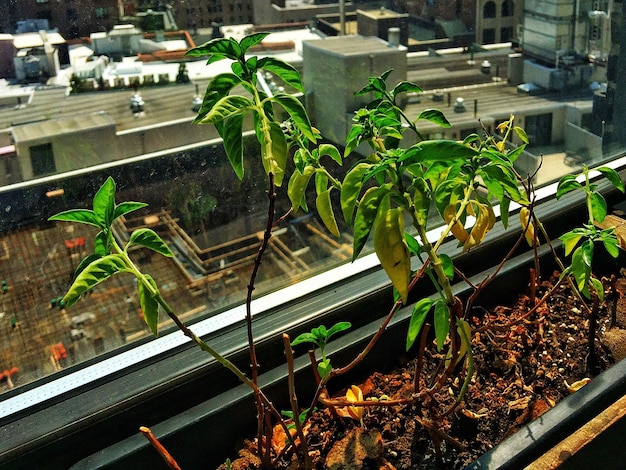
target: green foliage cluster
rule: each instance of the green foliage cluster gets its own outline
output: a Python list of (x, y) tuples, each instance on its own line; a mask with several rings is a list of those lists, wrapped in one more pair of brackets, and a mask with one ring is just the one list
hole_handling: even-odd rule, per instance
[[(208, 57), (207, 64), (230, 59), (231, 71), (217, 75), (209, 82), (195, 123), (214, 125), (222, 138), (230, 164), (239, 180), (244, 177), (243, 129), (247, 118), (251, 119), (261, 150), (260, 158), (273, 194), (273, 187), (282, 185), (291, 159), (294, 168), (286, 189), (293, 211), (308, 210), (307, 189), (313, 181), (316, 210), (332, 235), (340, 236), (333, 200), (338, 198), (342, 218), (354, 232), (353, 259), (357, 258), (371, 237), (377, 255), (394, 288), (397, 300), (389, 318), (401, 304), (407, 304), (412, 285), (420, 278), (427, 275), (439, 294), (433, 298), (416, 299), (406, 335), (406, 348), (410, 350), (432, 317), (437, 350), (444, 354), (437, 384), (458, 376), (463, 383), (456, 403), (460, 402), (472, 376), (471, 326), (464, 317), (463, 303), (452, 293), (451, 282), (456, 273), (452, 259), (438, 250), (452, 235), (465, 252), (478, 246), (497, 222), (494, 206), (500, 206), (500, 222), (507, 228), (510, 203), (521, 206), (522, 233), (532, 246), (538, 242), (535, 233), (541, 226), (533, 213), (531, 187), (515, 170), (514, 163), (529, 142), (524, 130), (515, 125), (513, 116), (498, 126), (496, 135), (471, 134), (463, 140), (424, 140), (417, 127), (421, 120), (449, 128), (449, 124), (442, 112), (430, 108), (415, 118), (408, 118), (397, 99), (404, 93), (422, 93), (421, 88), (404, 80), (389, 90), (387, 83), (391, 70), (371, 79), (356, 95), (374, 95), (369, 105), (357, 111), (342, 154), (335, 146), (324, 143), (297, 97), (284, 93), (268, 95), (257, 87), (258, 73), (271, 72), (296, 91), (304, 91), (298, 72), (292, 66), (273, 57), (247, 57), (248, 50), (268, 36), (262, 32), (237, 40), (218, 38), (188, 51), (189, 57)], [(110, 229), (114, 220), (145, 205), (137, 202), (115, 203), (115, 183), (109, 178), (94, 197), (93, 210), (77, 209), (61, 213), (50, 219), (84, 223), (98, 227), (94, 254), (86, 258), (78, 267), (76, 277), (64, 300), (69, 307), (86, 291), (119, 272), (137, 276), (139, 297), (148, 328), (156, 335), (160, 306), (177, 322), (150, 276), (139, 271), (128, 256), (129, 246), (140, 245), (168, 257), (173, 255), (156, 233), (146, 228), (134, 231), (125, 247), (119, 247)], [(618, 256), (618, 242), (612, 229), (599, 230), (594, 225), (606, 217), (607, 205), (585, 166), (582, 184), (577, 177), (568, 174), (558, 184), (557, 199), (574, 190), (585, 191), (589, 219), (584, 225), (561, 236), (567, 255), (572, 254), (572, 265), (564, 270), (563, 278), (572, 276), (582, 295), (603, 297), (602, 283), (592, 276), (594, 244), (601, 243), (612, 256)], [(329, 329), (321, 325), (291, 341), (291, 346), (309, 342), (318, 348), (322, 356), (317, 362), (319, 388), (316, 397), (338, 370), (332, 367), (326, 349), (329, 339), (351, 327), (348, 322), (339, 322)], [(178, 323), (189, 336), (256, 391), (260, 411), (272, 407), (252, 380)], [(339, 165), (358, 148), (369, 147), (369, 154), (352, 165), (341, 182), (331, 174), (324, 162), (328, 159)], [(287, 415), (298, 429), (299, 438), (304, 441), (301, 427), (315, 404), (301, 411), (292, 395), (292, 409)], [(615, 187), (624, 192), (623, 182), (615, 171), (604, 166), (598, 169)], [(430, 230), (444, 222), (437, 240), (429, 239)], [(522, 143), (511, 151), (505, 144), (514, 136)], [(250, 334), (251, 360), (255, 377), (256, 359)], [(363, 359), (378, 338), (377, 334), (357, 360)], [(289, 120), (280, 123), (277, 111), (285, 111)], [(265, 429), (266, 418), (259, 412), (259, 429)], [(420, 271), (413, 271), (413, 258), (419, 258)], [(252, 274), (248, 304), (255, 284)], [(406, 141), (417, 142), (403, 147)]]

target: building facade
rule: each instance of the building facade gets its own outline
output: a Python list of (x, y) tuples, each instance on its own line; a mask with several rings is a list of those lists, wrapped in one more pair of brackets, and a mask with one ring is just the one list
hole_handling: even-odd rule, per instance
[(507, 0), (479, 0), (476, 4), (476, 42), (479, 44), (491, 44), (509, 42), (518, 42), (519, 25), (521, 24), (523, 16), (523, 1)]
[(33, 19), (42, 19), (47, 20), (50, 28), (56, 28), (65, 38), (70, 39), (88, 37), (91, 32), (108, 30), (118, 23), (128, 2), (121, 0), (19, 0), (19, 2), (1, 2), (0, 10), (1, 26), (6, 33), (15, 33), (18, 21)]

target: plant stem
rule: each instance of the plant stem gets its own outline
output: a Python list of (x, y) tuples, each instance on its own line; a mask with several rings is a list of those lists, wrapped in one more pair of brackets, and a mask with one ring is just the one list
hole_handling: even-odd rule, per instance
[(140, 431), (163, 458), (171, 470), (181, 470), (180, 467), (175, 460), (163, 445), (162, 445), (149, 428), (143, 426), (140, 427)]
[(295, 386), (294, 359), (289, 336), (285, 332), (282, 336), (287, 362), (288, 370), (288, 379), (289, 397), (293, 415), (293, 419), (297, 434), (300, 441), (300, 451), (304, 465), (305, 470), (309, 470), (312, 469), (312, 464), (308, 450), (308, 446), (306, 440), (300, 420), (300, 414)]

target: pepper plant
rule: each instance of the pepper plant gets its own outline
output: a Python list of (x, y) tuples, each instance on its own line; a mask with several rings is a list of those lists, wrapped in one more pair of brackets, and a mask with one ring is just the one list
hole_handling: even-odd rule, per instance
[[(619, 256), (619, 245), (616, 233), (613, 227), (603, 229), (597, 228), (596, 223), (602, 223), (607, 215), (607, 202), (598, 190), (598, 184), (590, 181), (589, 168), (584, 164), (581, 175), (567, 175), (561, 178), (558, 184), (556, 195), (557, 199), (572, 191), (582, 191), (585, 195), (585, 204), (587, 211), (587, 221), (580, 227), (575, 228), (559, 237), (563, 243), (566, 257), (571, 255), (571, 264), (563, 269), (561, 278), (571, 276), (579, 293), (592, 300), (592, 307), (587, 309), (589, 316), (588, 345), (589, 349), (588, 364), (593, 366), (596, 358), (595, 349), (595, 339), (599, 302), (604, 300), (604, 287), (601, 280), (592, 275), (594, 254), (596, 244), (602, 245), (608, 254), (614, 258)], [(625, 192), (624, 184), (619, 175), (615, 170), (609, 167), (604, 166), (596, 168), (618, 191)], [(579, 180), (582, 175), (582, 184)]]
[[(130, 246), (140, 245), (168, 257), (173, 255), (161, 238), (150, 229), (135, 230), (124, 247), (115, 240), (111, 227), (115, 220), (146, 205), (134, 202), (115, 204), (115, 183), (109, 178), (95, 195), (92, 209), (78, 209), (58, 214), (50, 219), (86, 223), (99, 228), (94, 252), (79, 265), (74, 281), (64, 299), (68, 307), (89, 289), (118, 273), (129, 273), (137, 277), (138, 293), (145, 319), (151, 331), (156, 335), (159, 311), (164, 311), (187, 336), (231, 371), (254, 391), (258, 417), (257, 440), (259, 457), (264, 468), (272, 468), (271, 441), (271, 417), (278, 421), (299, 455), (304, 468), (312, 468), (303, 428), (315, 404), (301, 411), (295, 397), (295, 385), (290, 374), (291, 422), (287, 424), (258, 386), (258, 363), (254, 342), (251, 303), (256, 276), (274, 227), (276, 190), (292, 170), (286, 189), (293, 211), (308, 210), (306, 194), (312, 181), (317, 212), (331, 234), (340, 235), (333, 202), (337, 197), (345, 223), (354, 230), (353, 259), (357, 259), (371, 236), (375, 251), (396, 292), (397, 301), (382, 326), (366, 348), (352, 363), (342, 368), (331, 367), (325, 348), (330, 337), (350, 327), (343, 321), (328, 329), (321, 326), (291, 341), (283, 334), (289, 370), (293, 369), (291, 346), (310, 341), (321, 349), (322, 357), (317, 364), (318, 390), (314, 397), (321, 399), (326, 382), (350, 369), (369, 352), (395, 311), (409, 300), (410, 289), (423, 275), (429, 277), (437, 291), (436, 298), (415, 299), (406, 337), (406, 350), (412, 348), (419, 336), (425, 338), (433, 318), (436, 348), (443, 359), (432, 387), (442, 387), (463, 361), (464, 376), (456, 404), (460, 403), (472, 377), (473, 360), (470, 342), (472, 333), (464, 303), (453, 294), (451, 282), (456, 273), (452, 259), (438, 249), (452, 235), (465, 252), (478, 246), (497, 222), (494, 206), (500, 205), (500, 222), (507, 227), (510, 202), (519, 204), (524, 233), (532, 244), (536, 242), (531, 224), (532, 203), (513, 165), (529, 142), (523, 130), (515, 125), (513, 116), (498, 126), (499, 135), (472, 134), (461, 141), (424, 139), (417, 126), (424, 120), (448, 128), (450, 124), (439, 110), (425, 110), (415, 118), (407, 116), (397, 100), (404, 93), (422, 93), (419, 86), (403, 81), (388, 89), (386, 82), (391, 71), (370, 79), (357, 95), (374, 95), (371, 104), (355, 113), (354, 124), (346, 139), (343, 155), (335, 146), (321, 142), (320, 133), (313, 127), (305, 109), (297, 98), (286, 93), (268, 94), (258, 87), (259, 73), (270, 72), (299, 93), (304, 91), (298, 72), (292, 66), (273, 57), (257, 58), (246, 53), (268, 35), (260, 32), (237, 40), (225, 38), (215, 39), (188, 51), (190, 57), (207, 57), (207, 64), (228, 59), (232, 71), (218, 74), (209, 83), (194, 123), (214, 125), (224, 142), (227, 156), (236, 176), (243, 179), (246, 165), (243, 136), (244, 126), (252, 125), (259, 145), (259, 156), (268, 179), (269, 208), (264, 236), (251, 273), (246, 302), (246, 322), (251, 369), (250, 378), (187, 328), (163, 298), (154, 279), (140, 272), (128, 255)], [(582, 291), (598, 288), (587, 270), (595, 241), (602, 241), (611, 254), (616, 246), (607, 232), (594, 231), (592, 217), (599, 220), (606, 208), (593, 185), (586, 185), (590, 220), (585, 232), (572, 232), (563, 236), (568, 253), (582, 240), (568, 273), (573, 274)], [(341, 165), (345, 158), (367, 145), (369, 154), (354, 164), (340, 182), (326, 167), (329, 160)], [(558, 196), (578, 187), (574, 180), (566, 178), (559, 186)], [(522, 144), (510, 151), (505, 144), (515, 134)], [(429, 238), (430, 231), (444, 222), (436, 239)], [(413, 272), (413, 257), (420, 258), (420, 270)], [(298, 446), (288, 427), (295, 426)], [(601, 170), (615, 184), (615, 174)]]
[[(374, 249), (402, 302), (406, 303), (414, 275), (411, 268), (411, 257), (416, 254), (425, 265), (424, 273), (431, 278), (439, 294), (437, 299), (424, 298), (415, 302), (406, 340), (407, 350), (413, 345), (431, 311), (433, 312), (437, 349), (441, 351), (448, 342), (456, 365), (460, 351), (468, 351), (464, 335), (456, 331), (468, 331), (461, 303), (453, 294), (450, 282), (454, 275), (454, 267), (451, 259), (437, 250), (451, 233), (466, 252), (479, 244), (496, 223), (493, 205), (500, 204), (503, 224), (508, 224), (508, 208), (511, 200), (527, 207), (529, 201), (525, 191), (519, 189), (519, 176), (512, 165), (528, 143), (524, 130), (514, 125), (513, 116), (498, 128), (506, 136), (501, 140), (488, 136), (470, 135), (462, 141), (444, 140), (424, 140), (417, 127), (419, 120), (427, 120), (449, 128), (449, 123), (439, 110), (425, 110), (416, 119), (408, 118), (397, 102), (399, 93), (423, 91), (416, 85), (402, 81), (389, 91), (386, 84), (389, 71), (371, 80), (358, 94), (374, 93), (374, 102), (356, 113), (354, 126), (348, 136), (346, 147), (347, 154), (362, 143), (368, 143), (371, 153), (348, 171), (341, 188), (341, 206), (344, 217), (354, 230), (354, 259), (361, 253), (369, 236), (373, 235)], [(432, 224), (439, 224), (435, 211), (445, 223), (438, 239), (433, 241), (427, 237)], [(512, 132), (524, 142), (513, 151), (508, 151), (503, 144)], [(418, 142), (404, 149), (401, 145), (407, 131), (413, 133)], [(406, 225), (411, 227), (413, 235), (408, 234)]]

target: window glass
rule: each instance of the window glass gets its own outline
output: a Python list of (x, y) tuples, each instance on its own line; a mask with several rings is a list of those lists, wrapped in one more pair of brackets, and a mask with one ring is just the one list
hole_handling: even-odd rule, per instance
[(37, 177), (52, 174), (56, 171), (56, 168), (54, 160), (54, 155), (51, 143), (47, 143), (30, 147), (30, 153), (33, 172), (33, 175)]
[[(267, 213), (267, 185), (251, 123), (245, 123), (245, 179), (236, 179), (214, 127), (191, 124), (210, 78), (231, 69), (183, 56), (188, 48), (222, 35), (239, 39), (254, 29), (230, 23), (272, 25), (270, 38), (254, 52), (283, 59), (302, 72), (307, 93), (297, 96), (320, 122), (315, 122), (328, 139), (340, 145), (356, 111), (354, 92), (366, 84), (371, 70), (397, 69), (394, 80), (407, 79), (423, 87), (425, 93), (408, 97), (406, 111), (413, 117), (430, 108), (441, 108), (452, 123), (450, 130), (424, 124), (424, 137), (461, 139), (496, 127), (514, 113), (532, 143), (519, 161), (519, 172), (531, 173), (538, 168), (539, 155), (551, 163), (537, 178), (544, 185), (585, 163), (597, 164), (621, 153), (620, 129), (624, 111), (618, 106), (623, 77), (609, 61), (611, 22), (600, 13), (588, 19), (588, 36), (575, 45), (563, 30), (563, 17), (545, 24), (541, 11), (535, 12), (542, 26), (533, 30), (531, 20), (517, 50), (493, 43), (512, 40), (518, 25), (495, 28), (482, 29), (483, 45), (474, 44), (473, 26), (448, 17), (439, 2), (429, 1), (425, 18), (407, 2), (400, 35), (412, 34), (401, 49), (384, 46), (385, 56), (365, 55), (355, 62), (335, 60), (335, 50), (307, 75), (303, 41), (335, 41), (340, 20), (331, 2), (323, 16), (306, 18), (306, 26), (280, 31), (279, 26), (302, 20), (309, 1), (267, 10), (253, 2), (176, 2), (166, 7), (151, 1), (97, 6), (94, 11), (98, 23), (90, 24), (91, 12), (78, 11), (79, 3), (35, 1), (0, 11), (2, 33), (15, 36), (0, 69), (6, 84), (0, 86), (0, 248), (2, 290), (0, 304), (0, 370), (20, 370), (9, 380), (0, 381), (1, 393), (148, 339), (132, 276), (119, 276), (95, 288), (70, 310), (60, 302), (81, 259), (92, 250), (97, 230), (85, 225), (47, 222), (50, 215), (76, 207), (89, 208), (94, 194), (109, 175), (116, 180), (118, 201), (141, 201), (150, 205), (123, 218), (114, 226), (116, 239), (122, 244), (136, 228), (150, 228), (158, 232), (176, 256), (169, 260), (141, 248), (130, 253), (137, 265), (157, 279), (163, 291), (185, 321), (193, 323), (242, 304)], [(329, 235), (315, 212), (291, 214), (276, 228), (256, 284), (255, 296), (262, 296), (350, 262), (352, 238), (345, 226), (339, 239)], [(276, 209), (278, 217), (287, 213), (290, 205), (284, 188), (280, 188)], [(285, 89), (271, 74), (261, 80), (265, 93)], [(496, 18), (497, 2), (487, 1), (482, 8), (482, 18)], [(390, 25), (377, 24), (359, 32), (367, 38)], [(514, 2), (501, 2), (502, 17), (514, 16)], [(349, 11), (349, 32), (358, 32), (357, 11)], [(333, 170), (340, 177), (356, 158)], [(606, 72), (613, 67), (614, 80), (610, 84)], [(194, 25), (193, 31), (180, 33), (179, 28)], [(372, 6), (379, 15), (385, 1)], [(163, 319), (164, 335), (172, 325)], [(567, 51), (593, 51), (592, 56)], [(344, 57), (362, 52), (348, 49)], [(315, 99), (332, 90), (322, 101)], [(510, 146), (520, 144), (511, 137)]]
[(496, 16), (496, 6), (495, 2), (491, 1), (487, 1), (484, 6), (483, 9), (483, 14), (484, 18), (495, 18)]

